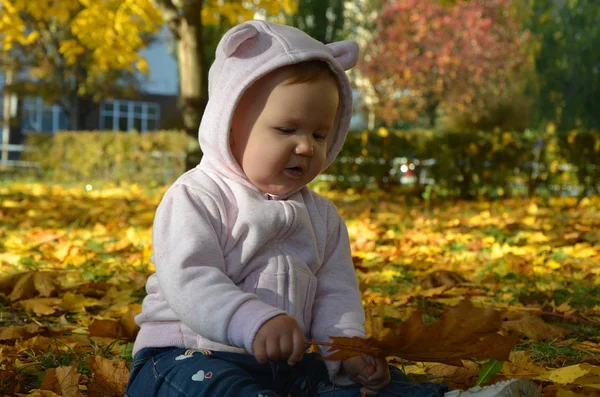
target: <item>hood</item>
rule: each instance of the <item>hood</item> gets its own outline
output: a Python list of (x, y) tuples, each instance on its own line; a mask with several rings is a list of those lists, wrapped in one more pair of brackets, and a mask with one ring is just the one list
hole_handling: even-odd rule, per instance
[[(328, 144), (326, 159), (323, 170), (331, 164), (340, 151), (347, 134), (352, 113), (352, 94), (350, 84), (345, 71), (353, 67), (356, 63), (358, 56), (358, 45), (353, 41), (348, 40), (326, 45), (312, 38), (301, 30), (288, 26), (255, 20), (243, 23), (231, 29), (223, 36), (216, 49), (216, 58), (209, 71), (209, 99), (199, 129), (199, 141), (203, 156), (200, 167), (242, 184), (257, 191), (259, 190), (249, 181), (231, 153), (229, 145), (229, 131), (235, 108), (243, 93), (256, 81), (270, 72), (284, 66), (311, 60), (322, 60), (328, 63), (338, 83), (340, 100), (332, 137)], [(295, 192), (289, 192), (286, 197)]]

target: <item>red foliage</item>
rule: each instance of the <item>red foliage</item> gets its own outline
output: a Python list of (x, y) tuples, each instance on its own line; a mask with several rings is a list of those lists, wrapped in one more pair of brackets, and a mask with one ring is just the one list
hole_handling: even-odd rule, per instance
[(481, 93), (491, 87), (501, 87), (510, 74), (526, 63), (525, 41), (529, 34), (521, 30), (518, 21), (510, 11), (510, 0), (485, 0), (461, 1), (454, 5), (444, 5), (435, 0), (387, 0), (378, 19), (378, 30), (360, 66), (363, 73), (372, 82), (379, 97), (380, 114), (388, 123), (398, 118), (415, 119), (423, 110), (433, 123), (438, 106), (443, 105), (447, 110), (475, 108)]

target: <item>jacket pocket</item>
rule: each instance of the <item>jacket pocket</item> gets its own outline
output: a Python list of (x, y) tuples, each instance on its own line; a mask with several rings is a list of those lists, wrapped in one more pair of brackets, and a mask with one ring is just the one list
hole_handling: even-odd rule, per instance
[(296, 267), (290, 275), (289, 292), (289, 312), (299, 323), (304, 332), (308, 335), (310, 330), (312, 319), (312, 308), (316, 292), (317, 280), (313, 274), (306, 270)]
[(316, 292), (317, 284), (317, 278), (308, 270), (298, 266), (288, 270), (290, 273), (255, 273), (251, 274), (246, 278), (241, 286), (243, 291), (256, 294), (261, 301), (281, 310), (285, 310), (288, 314), (296, 319), (306, 335), (308, 335), (312, 320), (312, 308)]
[(249, 275), (244, 281), (241, 287), (244, 292), (253, 293), (257, 295), (261, 301), (279, 309), (286, 310), (288, 309), (284, 306), (284, 300), (283, 298), (286, 275), (285, 273), (262, 273), (256, 272)]

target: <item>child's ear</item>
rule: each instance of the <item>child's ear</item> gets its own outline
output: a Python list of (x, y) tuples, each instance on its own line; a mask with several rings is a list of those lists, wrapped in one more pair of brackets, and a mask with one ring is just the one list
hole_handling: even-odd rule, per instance
[(343, 40), (345, 41), (336, 42), (326, 45), (333, 56), (340, 64), (344, 70), (348, 70), (355, 66), (358, 60), (359, 48), (357, 42), (352, 40)]
[(226, 56), (228, 57), (234, 54), (241, 44), (248, 40), (257, 36), (259, 32), (255, 27), (250, 24), (241, 24), (231, 30), (224, 39), (222, 44), (222, 48)]

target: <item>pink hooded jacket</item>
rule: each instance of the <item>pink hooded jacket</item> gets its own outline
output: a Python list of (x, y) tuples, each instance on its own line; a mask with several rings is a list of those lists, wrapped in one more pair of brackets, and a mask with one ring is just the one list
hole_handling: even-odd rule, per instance
[[(364, 336), (364, 311), (352, 262), (347, 231), (344, 223), (331, 203), (305, 186), (282, 197), (264, 194), (249, 181), (235, 160), (229, 148), (230, 123), (237, 103), (245, 90), (254, 82), (267, 73), (286, 65), (317, 59), (326, 61), (339, 82), (340, 102), (334, 130), (328, 143), (325, 167), (329, 166), (340, 151), (349, 126), (352, 106), (351, 88), (344, 70), (354, 67), (359, 49), (354, 41), (346, 41), (324, 45), (295, 28), (259, 21), (250, 21), (237, 26), (226, 33), (217, 47), (216, 59), (209, 72), (209, 100), (199, 130), (199, 141), (204, 155), (200, 165), (181, 176), (165, 194), (156, 212), (153, 228), (153, 262), (157, 270), (147, 281), (143, 310), (135, 319), (141, 328), (134, 346), (134, 353), (145, 347), (173, 346), (200, 349), (252, 353), (252, 342), (259, 328), (272, 317), (286, 313), (297, 320), (307, 339), (326, 341), (332, 336)], [(327, 362), (331, 380), (338, 384), (350, 383), (348, 379), (339, 375), (340, 362)]]

